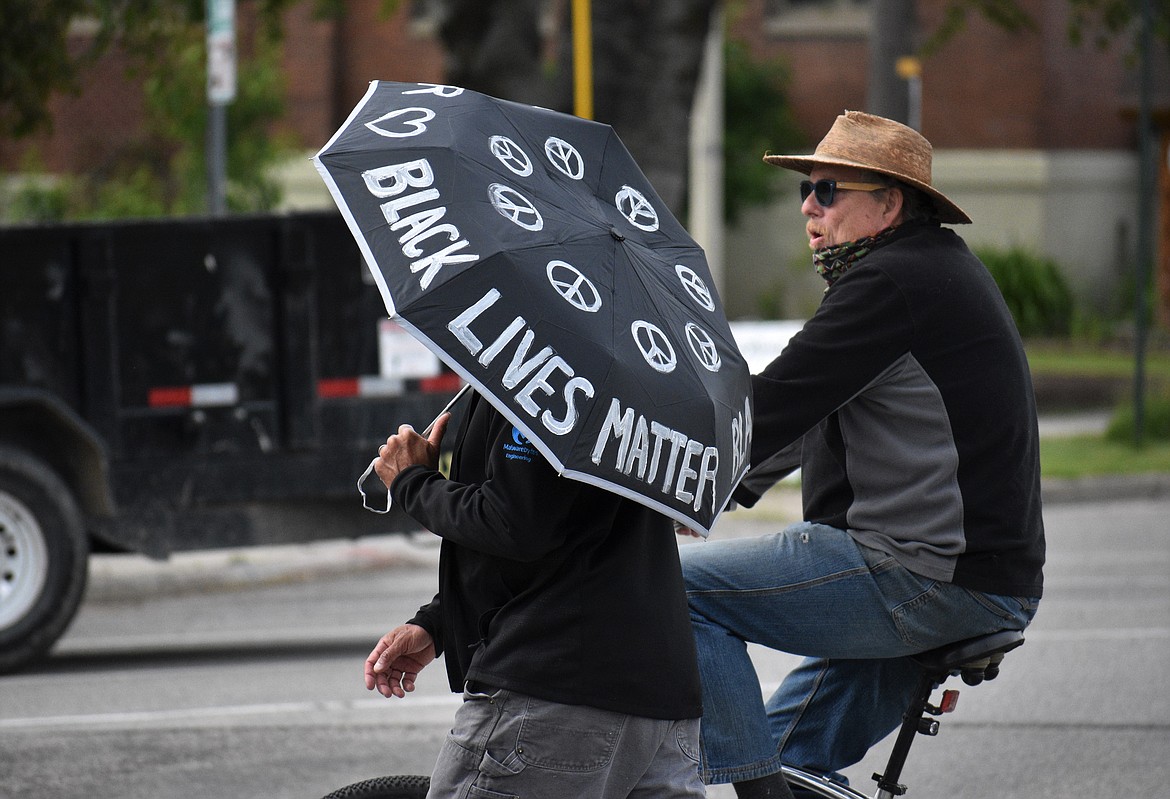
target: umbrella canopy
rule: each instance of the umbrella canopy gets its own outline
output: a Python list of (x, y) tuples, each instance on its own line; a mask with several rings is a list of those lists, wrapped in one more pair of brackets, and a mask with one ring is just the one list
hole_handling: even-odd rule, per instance
[(560, 473), (634, 499), (706, 534), (746, 469), (752, 431), (749, 371), (734, 341), (702, 251), (663, 204), (612, 129), (606, 125), (449, 86), (375, 82), (341, 128), (313, 159), (356, 239), (384, 299), (387, 311), (510, 419)]

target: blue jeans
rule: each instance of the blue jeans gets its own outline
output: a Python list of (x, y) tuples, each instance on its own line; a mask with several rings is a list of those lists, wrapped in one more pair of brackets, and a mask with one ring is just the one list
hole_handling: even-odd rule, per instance
[[(509, 799), (513, 797), (571, 797), (583, 799), (701, 799), (705, 792), (698, 771), (698, 719), (676, 721), (652, 719), (582, 706), (554, 703), (506, 690), (475, 691), (467, 689), (431, 778), (428, 799)], [(598, 686), (604, 690), (603, 674)]]
[[(1035, 613), (1037, 600), (983, 594), (909, 573), (891, 555), (857, 544), (844, 530), (805, 522), (768, 536), (699, 543), (679, 548), (700, 662), (704, 711), (701, 726), (702, 776), (707, 783), (737, 782), (777, 772), (782, 762), (828, 776), (854, 763), (898, 725), (921, 673), (908, 656), (951, 642), (1003, 629), (1024, 629)], [(745, 641), (806, 657), (765, 703)]]

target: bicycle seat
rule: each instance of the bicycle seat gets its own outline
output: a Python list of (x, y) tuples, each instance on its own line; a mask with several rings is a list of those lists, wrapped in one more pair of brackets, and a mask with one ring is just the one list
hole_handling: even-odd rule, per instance
[(942, 677), (952, 674), (959, 674), (965, 683), (973, 686), (996, 677), (1005, 653), (1023, 644), (1025, 635), (1019, 630), (1002, 630), (997, 632), (955, 642), (914, 656), (914, 660), (930, 674)]

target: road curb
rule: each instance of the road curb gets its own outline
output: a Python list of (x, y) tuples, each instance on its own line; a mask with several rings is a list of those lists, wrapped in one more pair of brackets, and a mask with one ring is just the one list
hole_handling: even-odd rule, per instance
[(1044, 480), (1042, 486), (1042, 499), (1046, 505), (1067, 503), (1162, 498), (1170, 495), (1170, 474), (1155, 473), (1151, 474), (1097, 476), (1081, 478), (1052, 478)]
[[(302, 544), (211, 550), (177, 554), (162, 562), (139, 555), (92, 555), (86, 602), (107, 603), (140, 601), (153, 597), (236, 590), (370, 572), (420, 568), (437, 569), (439, 539), (424, 531), (346, 540), (332, 540)], [(1170, 495), (1170, 473), (1044, 480), (1041, 494), (1046, 507), (1075, 503), (1165, 498)], [(739, 509), (723, 517), (729, 522), (723, 531), (729, 536), (756, 535), (796, 522), (801, 518), (800, 489), (795, 484), (782, 484), (764, 496), (753, 509)]]
[(227, 591), (342, 576), (366, 572), (438, 567), (438, 538), (421, 531), (353, 539), (329, 540), (296, 545), (280, 545), (210, 550), (176, 554), (165, 560), (156, 560), (134, 554), (94, 555), (90, 559), (86, 601), (104, 603), (139, 601), (152, 596), (198, 593), (213, 590)]

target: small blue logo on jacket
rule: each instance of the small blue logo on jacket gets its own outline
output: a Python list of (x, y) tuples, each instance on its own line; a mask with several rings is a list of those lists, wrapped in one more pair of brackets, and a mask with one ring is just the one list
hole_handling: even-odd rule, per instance
[(505, 457), (509, 460), (522, 460), (526, 462), (531, 462), (537, 453), (528, 440), (516, 426), (512, 427), (511, 442), (505, 442), (503, 446)]

